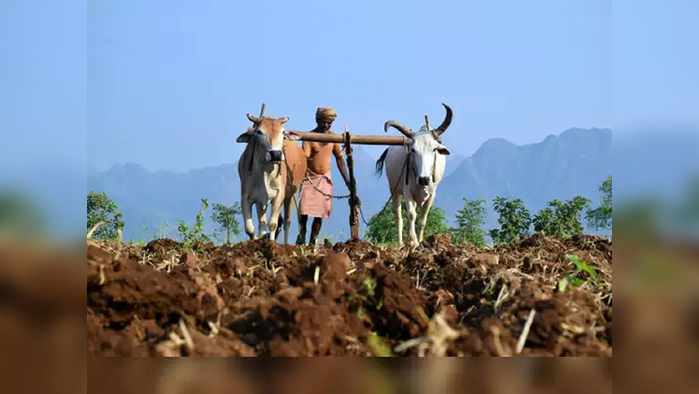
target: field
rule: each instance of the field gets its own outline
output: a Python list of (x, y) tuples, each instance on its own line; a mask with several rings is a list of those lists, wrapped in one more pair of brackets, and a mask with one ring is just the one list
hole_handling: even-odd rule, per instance
[(357, 241), (302, 248), (263, 240), (248, 241), (228, 246), (200, 245), (195, 254), (173, 240), (159, 239), (142, 246), (87, 241), (87, 355), (122, 356), (360, 356), (473, 355), (612, 356), (612, 240), (591, 236), (579, 236), (563, 240), (534, 235), (516, 244), (478, 249), (470, 246), (452, 246), (448, 235), (439, 235), (425, 241), (416, 251), (402, 251)]

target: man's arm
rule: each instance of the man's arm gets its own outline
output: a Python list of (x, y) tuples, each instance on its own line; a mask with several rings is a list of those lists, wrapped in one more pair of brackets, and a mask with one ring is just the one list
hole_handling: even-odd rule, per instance
[(339, 144), (334, 144), (333, 150), (333, 154), (336, 159), (337, 166), (349, 190), (350, 187), (350, 181), (346, 167), (344, 159), (342, 150)]

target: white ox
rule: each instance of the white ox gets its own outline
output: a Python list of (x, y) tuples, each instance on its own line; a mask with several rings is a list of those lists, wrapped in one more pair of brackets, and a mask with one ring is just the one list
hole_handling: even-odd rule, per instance
[[(441, 136), (451, 124), (453, 113), (449, 106), (442, 104), (446, 110), (446, 117), (440, 126), (435, 129), (428, 130), (423, 125), (417, 133), (395, 121), (389, 121), (385, 123), (384, 128), (387, 133), (389, 127), (394, 127), (408, 138), (406, 146), (392, 146), (386, 149), (376, 163), (376, 173), (379, 177), (385, 165), (386, 174), (393, 203), (394, 216), (398, 232), (398, 240), (399, 246), (403, 246), (403, 225), (400, 202), (400, 196), (404, 196), (408, 225), (408, 247), (414, 247), (423, 241), (424, 232), (427, 216), (436, 196), (437, 187), (444, 175), (446, 162), (446, 155), (450, 155), (450, 151), (441, 143)], [(421, 212), (416, 231), (415, 221), (418, 206)]]

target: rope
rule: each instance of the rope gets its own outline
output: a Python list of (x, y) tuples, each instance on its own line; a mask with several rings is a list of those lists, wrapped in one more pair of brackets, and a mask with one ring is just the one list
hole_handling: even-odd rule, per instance
[[(404, 174), (405, 170), (409, 165), (410, 153), (408, 153), (405, 160), (401, 173), (398, 178), (392, 190), (388, 199), (383, 206), (379, 211), (379, 213), (383, 211), (391, 200), (392, 200), (396, 189), (400, 182), (400, 178)], [(363, 211), (360, 204), (359, 208), (362, 220), (366, 226), (369, 226), (364, 217)], [(407, 180), (407, 174), (406, 177)]]
[(306, 173), (305, 177), (305, 181), (306, 179), (311, 185), (317, 191), (323, 195), (328, 198), (341, 199), (346, 199), (351, 197), (351, 195), (347, 195), (337, 196), (329, 194), (326, 193), (322, 191), (315, 186), (310, 179)]

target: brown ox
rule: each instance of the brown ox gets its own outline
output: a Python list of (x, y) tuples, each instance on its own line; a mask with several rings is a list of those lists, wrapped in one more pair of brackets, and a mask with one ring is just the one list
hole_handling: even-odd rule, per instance
[[(306, 171), (306, 157), (297, 142), (298, 134), (284, 130), (284, 124), (288, 121), (287, 117), (277, 119), (269, 117), (258, 118), (248, 114), (248, 119), (254, 124), (251, 128), (237, 138), (237, 142), (247, 144), (238, 164), (238, 170), (241, 183), (241, 205), (246, 235), (255, 240), (252, 216), (252, 204), (256, 206), (258, 218), (258, 238), (267, 235), (274, 241), (280, 233), (279, 222), (283, 202), (285, 213), (283, 221), (284, 232), (284, 242), (288, 244), (288, 236), (292, 207), (291, 202), (302, 181)], [(270, 221), (267, 225), (267, 206), (271, 204)]]

